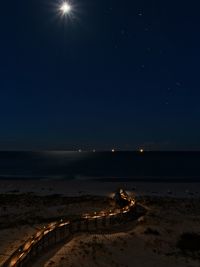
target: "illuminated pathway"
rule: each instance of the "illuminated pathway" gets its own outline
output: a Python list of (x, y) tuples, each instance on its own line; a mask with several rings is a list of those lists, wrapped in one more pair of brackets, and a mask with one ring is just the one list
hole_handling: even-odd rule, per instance
[[(95, 212), (91, 214), (83, 214), (79, 219), (71, 220), (61, 220), (57, 222), (52, 223), (44, 227), (38, 231), (35, 235), (30, 238), (12, 254), (8, 260), (4, 263), (2, 267), (15, 267), (30, 266), (30, 261), (35, 260), (36, 256), (40, 256), (46, 250), (52, 246), (68, 239), (73, 236), (74, 233), (83, 232), (88, 232), (107, 229), (111, 226), (118, 225), (126, 220), (131, 219), (136, 219), (141, 216), (136, 213), (136, 204), (134, 199), (128, 198), (127, 205), (121, 208), (114, 209), (107, 211)], [(120, 192), (122, 199), (124, 199), (123, 192)]]

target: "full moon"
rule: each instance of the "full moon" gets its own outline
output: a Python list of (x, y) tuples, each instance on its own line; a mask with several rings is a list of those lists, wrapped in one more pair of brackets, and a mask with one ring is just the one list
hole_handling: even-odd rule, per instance
[(69, 3), (65, 2), (61, 5), (60, 10), (62, 11), (63, 15), (68, 14), (70, 13), (71, 9), (71, 7)]

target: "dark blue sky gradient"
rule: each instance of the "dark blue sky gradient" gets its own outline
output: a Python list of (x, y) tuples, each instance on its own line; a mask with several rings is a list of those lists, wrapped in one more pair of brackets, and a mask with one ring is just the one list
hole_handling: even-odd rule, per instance
[(22, 0), (20, 1), (2, 1), (0, 11), (0, 127), (0, 150), (49, 149), (109, 149), (113, 147), (124, 149), (133, 150), (143, 146), (147, 149), (160, 150), (187, 150), (200, 149), (200, 84), (199, 80), (200, 44), (200, 19), (199, 15), (200, 3), (196, 1), (177, 1), (143, 0), (138, 1), (100, 0), (89, 0), (79, 1), (73, 0), (75, 17), (71, 20), (61, 18), (56, 11), (60, 1), (50, 0)]

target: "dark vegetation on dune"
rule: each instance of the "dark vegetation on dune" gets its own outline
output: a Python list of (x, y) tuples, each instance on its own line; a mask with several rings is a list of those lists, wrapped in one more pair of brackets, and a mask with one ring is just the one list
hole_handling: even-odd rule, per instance
[(159, 236), (160, 234), (158, 230), (154, 229), (148, 227), (144, 232), (144, 234), (149, 235), (154, 235)]
[(200, 234), (194, 233), (183, 233), (180, 237), (180, 238), (177, 243), (177, 247), (184, 252), (193, 252), (200, 251)]

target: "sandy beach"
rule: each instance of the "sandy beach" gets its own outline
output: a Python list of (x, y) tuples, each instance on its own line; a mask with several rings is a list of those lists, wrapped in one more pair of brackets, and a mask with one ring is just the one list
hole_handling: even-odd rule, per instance
[[(118, 188), (122, 187), (134, 193), (137, 200), (148, 208), (147, 214), (135, 223), (129, 223), (121, 228), (118, 232), (105, 234), (81, 234), (74, 237), (70, 242), (54, 248), (46, 253), (43, 257), (39, 258), (33, 265), (34, 267), (51, 266), (80, 266), (80, 261), (82, 266), (103, 266), (101, 267), (118, 266), (128, 267), (137, 266), (165, 266), (195, 267), (200, 265), (200, 246), (199, 242), (200, 226), (200, 195), (199, 184), (189, 184), (135, 183), (131, 182), (127, 183), (108, 183), (84, 181), (67, 181), (59, 180), (49, 181), (33, 180), (29, 181), (19, 180), (13, 180), (11, 181), (1, 180), (0, 185), (0, 265), (29, 237), (46, 224), (61, 218), (72, 218), (85, 212), (98, 211), (106, 208), (112, 204), (109, 199), (110, 194)], [(194, 247), (190, 247), (190, 238), (194, 238)], [(189, 245), (184, 248), (184, 241)], [(184, 239), (189, 237), (189, 241)], [(187, 236), (188, 233), (193, 235)]]
[(0, 180), (0, 194), (6, 193), (11, 194), (18, 194), (29, 193), (43, 196), (46, 195), (60, 194), (64, 196), (76, 196), (87, 195), (108, 196), (114, 191), (119, 188), (123, 188), (126, 190), (134, 192), (136, 196), (147, 195), (167, 196), (180, 197), (200, 197), (200, 183), (183, 183), (185, 182), (178, 183), (162, 182), (158, 183), (154, 182), (136, 182), (132, 181), (124, 182), (117, 182), (117, 180), (113, 179), (113, 182), (102, 181), (88, 180), (75, 179), (75, 180), (54, 179), (50, 180), (29, 179), (6, 180)]

